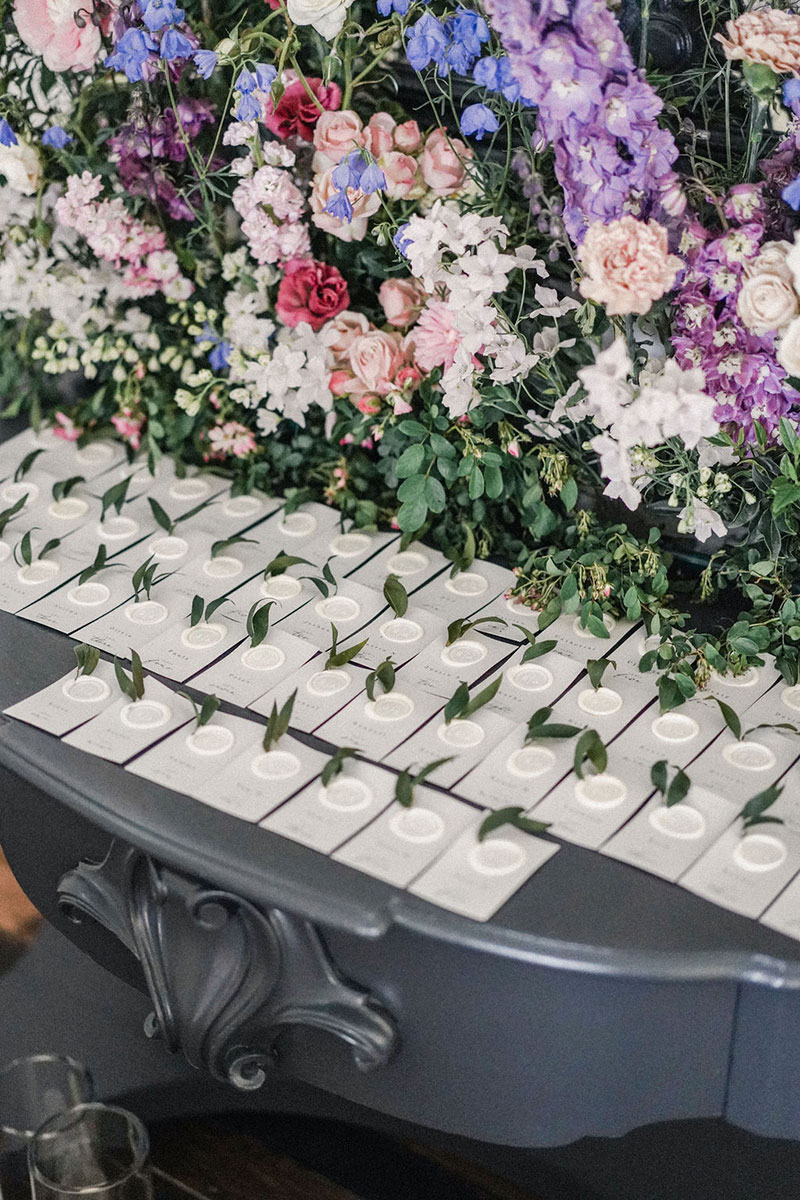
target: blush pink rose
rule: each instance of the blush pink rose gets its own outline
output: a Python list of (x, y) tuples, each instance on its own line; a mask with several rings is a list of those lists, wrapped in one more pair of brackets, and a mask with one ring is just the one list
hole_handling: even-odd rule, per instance
[(421, 144), (421, 135), (418, 123), (414, 120), (409, 120), (394, 127), (394, 145), (396, 149), (406, 153), (412, 153), (419, 149)]
[(433, 131), (428, 137), (420, 159), (420, 167), (423, 179), (429, 188), (439, 196), (448, 196), (460, 190), (464, 183), (466, 176), (465, 163), (473, 158), (472, 150), (458, 139), (449, 138), (445, 130), (440, 128)]
[(393, 388), (396, 375), (405, 362), (402, 340), (399, 334), (374, 330), (354, 340), (349, 349), (349, 358), (352, 372), (367, 391), (379, 395), (387, 395)]
[(405, 329), (415, 320), (420, 308), (428, 295), (413, 276), (401, 279), (391, 278), (386, 280), (381, 284), (378, 297), (388, 324), (400, 329)]
[(102, 46), (102, 31), (106, 33), (114, 4), (99, 29), (89, 18), (80, 25), (75, 21), (76, 10), (82, 7), (71, 0), (15, 0), (14, 21), (20, 38), (36, 54), (42, 57), (46, 67), (54, 72), (91, 70), (94, 66)]
[(656, 300), (672, 289), (683, 264), (681, 259), (669, 253), (667, 230), (655, 220), (645, 222), (627, 215), (610, 223), (595, 222), (589, 227), (578, 253), (584, 276), (580, 283), (580, 291), (584, 297), (604, 306), (608, 315), (645, 314)]
[(727, 38), (721, 34), (716, 35), (728, 59), (745, 61), (765, 65), (778, 74), (792, 74), (800, 77), (800, 15), (769, 8), (744, 13), (726, 24)]
[(322, 339), (329, 353), (331, 363), (341, 363), (346, 361), (351, 344), (358, 337), (368, 332), (370, 327), (367, 319), (363, 314), (348, 310), (341, 312), (328, 323), (322, 335)]
[(287, 265), (278, 290), (276, 312), (283, 324), (293, 328), (301, 323), (307, 323), (315, 331), (346, 308), (349, 302), (347, 284), (338, 269), (328, 264), (311, 260), (297, 260)]
[(385, 193), (391, 199), (404, 199), (413, 195), (418, 196), (425, 190), (420, 187), (417, 172), (417, 163), (414, 158), (398, 151), (389, 151), (381, 159), (379, 164), (384, 174), (386, 182)]
[(449, 305), (441, 300), (428, 300), (426, 305), (409, 337), (413, 344), (413, 354), (416, 365), (423, 371), (428, 372), (440, 365), (446, 369), (453, 365), (457, 349), (462, 339), (462, 335), (454, 326)]
[(381, 202), (381, 195), (378, 191), (365, 196), (360, 190), (348, 189), (348, 196), (353, 207), (352, 219), (348, 222), (325, 211), (325, 206), (338, 192), (332, 178), (334, 168), (330, 168), (322, 173), (315, 175), (309, 200), (313, 223), (324, 232), (328, 233), (345, 242), (362, 241), (366, 235), (369, 217), (379, 210)]
[(314, 172), (320, 173), (339, 163), (347, 153), (364, 146), (366, 142), (366, 134), (360, 117), (350, 109), (320, 114), (314, 130), (313, 143), (316, 151), (313, 163)]
[(383, 111), (372, 115), (365, 131), (365, 145), (375, 158), (379, 158), (393, 149), (393, 133), (396, 123), (393, 117)]

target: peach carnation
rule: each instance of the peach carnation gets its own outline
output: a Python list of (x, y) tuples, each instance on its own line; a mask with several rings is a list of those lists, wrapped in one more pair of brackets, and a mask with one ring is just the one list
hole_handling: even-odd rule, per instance
[(654, 302), (670, 291), (683, 264), (680, 258), (669, 253), (667, 230), (656, 221), (643, 222), (629, 215), (607, 223), (595, 222), (589, 227), (579, 251), (579, 258), (585, 274), (580, 283), (581, 295), (604, 306), (609, 315), (645, 314)]
[(766, 66), (778, 74), (800, 75), (800, 15), (793, 14), (773, 9), (761, 9), (745, 13), (727, 23), (727, 38), (721, 34), (716, 35), (728, 59), (741, 60)]

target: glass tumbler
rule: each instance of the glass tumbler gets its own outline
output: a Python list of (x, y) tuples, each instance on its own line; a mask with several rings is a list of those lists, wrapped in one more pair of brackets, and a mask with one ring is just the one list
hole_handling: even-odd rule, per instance
[(30, 1194), (26, 1158), (27, 1147), (35, 1132), (43, 1122), (57, 1113), (93, 1099), (94, 1089), (90, 1073), (82, 1064), (70, 1058), (53, 1054), (38, 1054), (15, 1060), (0, 1068), (0, 1200), (28, 1200)]
[(32, 1200), (137, 1200), (152, 1200), (152, 1186), (148, 1168), (149, 1140), (146, 1129), (135, 1115), (117, 1107), (94, 1103), (80, 1105), (52, 1117), (38, 1129), (28, 1145), (28, 1163)]

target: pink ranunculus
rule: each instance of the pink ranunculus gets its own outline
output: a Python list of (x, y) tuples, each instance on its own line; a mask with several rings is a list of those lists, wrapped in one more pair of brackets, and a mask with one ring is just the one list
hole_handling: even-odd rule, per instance
[(446, 369), (453, 365), (457, 349), (462, 339), (462, 335), (454, 326), (449, 305), (443, 301), (429, 299), (409, 337), (413, 345), (413, 355), (415, 363), (422, 371), (429, 372), (439, 365)]
[[(264, 123), (273, 134), (282, 140), (294, 136), (311, 143), (317, 123), (324, 115), (311, 99), (302, 80), (293, 80), (286, 88), (276, 106), (270, 97), (266, 103)], [(336, 83), (324, 84), (321, 78), (308, 77), (305, 82), (311, 89), (324, 110), (329, 111), (338, 109), (341, 99), (341, 91)]]
[(57, 424), (53, 429), (53, 435), (70, 442), (77, 441), (84, 431), (83, 428), (76, 426), (72, 419), (66, 414), (59, 410), (54, 413)]
[(646, 222), (627, 215), (607, 223), (595, 222), (590, 226), (579, 249), (579, 259), (585, 275), (579, 284), (582, 296), (605, 306), (608, 315), (636, 314), (642, 315), (648, 312), (654, 302), (670, 291), (683, 264), (681, 259), (669, 253), (667, 230), (654, 220)]
[(289, 263), (279, 286), (275, 312), (283, 324), (293, 328), (302, 323), (308, 323), (314, 331), (318, 331), (326, 322), (348, 307), (349, 296), (346, 282), (337, 268), (321, 262), (302, 259)]
[(411, 325), (428, 296), (417, 280), (410, 276), (402, 279), (391, 278), (384, 281), (380, 287), (378, 297), (388, 324), (399, 329), (404, 329)]
[(393, 147), (393, 132), (396, 124), (395, 120), (390, 114), (382, 112), (372, 114), (365, 132), (365, 146), (376, 159), (389, 152)]
[(367, 391), (381, 395), (385, 395), (393, 389), (397, 373), (406, 362), (400, 334), (373, 330), (353, 340), (349, 350), (349, 360), (352, 371)]
[(349, 349), (353, 341), (358, 337), (368, 332), (370, 327), (366, 316), (357, 312), (347, 310), (340, 313), (328, 323), (322, 335), (322, 339), (329, 353), (331, 362), (336, 364), (348, 361)]
[(393, 131), (395, 148), (405, 153), (413, 153), (421, 147), (421, 135), (418, 123), (414, 119), (395, 126)]
[(353, 216), (349, 222), (332, 215), (325, 211), (325, 204), (339, 192), (332, 179), (334, 167), (315, 175), (309, 200), (314, 224), (323, 231), (332, 235), (345, 242), (360, 241), (366, 236), (369, 218), (379, 209), (381, 202), (380, 192), (376, 192), (366, 195), (357, 190), (348, 189), (348, 195), (353, 207)]
[(380, 166), (383, 171), (386, 182), (385, 191), (387, 196), (391, 199), (403, 199), (424, 194), (424, 188), (421, 184), (418, 175), (418, 164), (414, 158), (398, 151), (388, 151), (380, 161)]
[(316, 173), (320, 173), (339, 163), (346, 154), (364, 146), (367, 137), (360, 117), (353, 110), (339, 110), (321, 114), (314, 129), (313, 142), (316, 151), (313, 162), (313, 168)]
[(36, 54), (41, 56), (46, 67), (55, 72), (92, 70), (102, 47), (102, 33), (106, 32), (116, 4), (110, 6), (110, 11), (99, 27), (92, 21), (90, 12), (79, 24), (76, 20), (80, 6), (68, 0), (15, 0), (14, 19), (20, 38)]
[(439, 196), (449, 196), (459, 191), (463, 186), (466, 176), (465, 163), (473, 158), (472, 150), (464, 143), (458, 139), (449, 137), (444, 129), (440, 128), (433, 131), (428, 137), (420, 159), (420, 167), (423, 179), (427, 186)]

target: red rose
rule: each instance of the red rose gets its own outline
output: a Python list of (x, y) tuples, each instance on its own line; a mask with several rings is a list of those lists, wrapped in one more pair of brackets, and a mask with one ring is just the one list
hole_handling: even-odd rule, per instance
[(303, 322), (308, 323), (315, 332), (327, 321), (348, 307), (349, 299), (347, 283), (336, 267), (311, 260), (296, 260), (288, 264), (278, 291), (276, 310), (279, 319), (287, 326), (294, 327)]
[[(311, 142), (315, 125), (320, 115), (320, 109), (311, 99), (302, 81), (297, 80), (288, 86), (275, 107), (271, 99), (267, 100), (265, 122), (268, 129), (283, 141), (294, 134), (306, 142)], [(339, 109), (341, 101), (341, 90), (335, 82), (324, 86), (320, 78), (311, 77), (306, 81), (325, 111)]]

